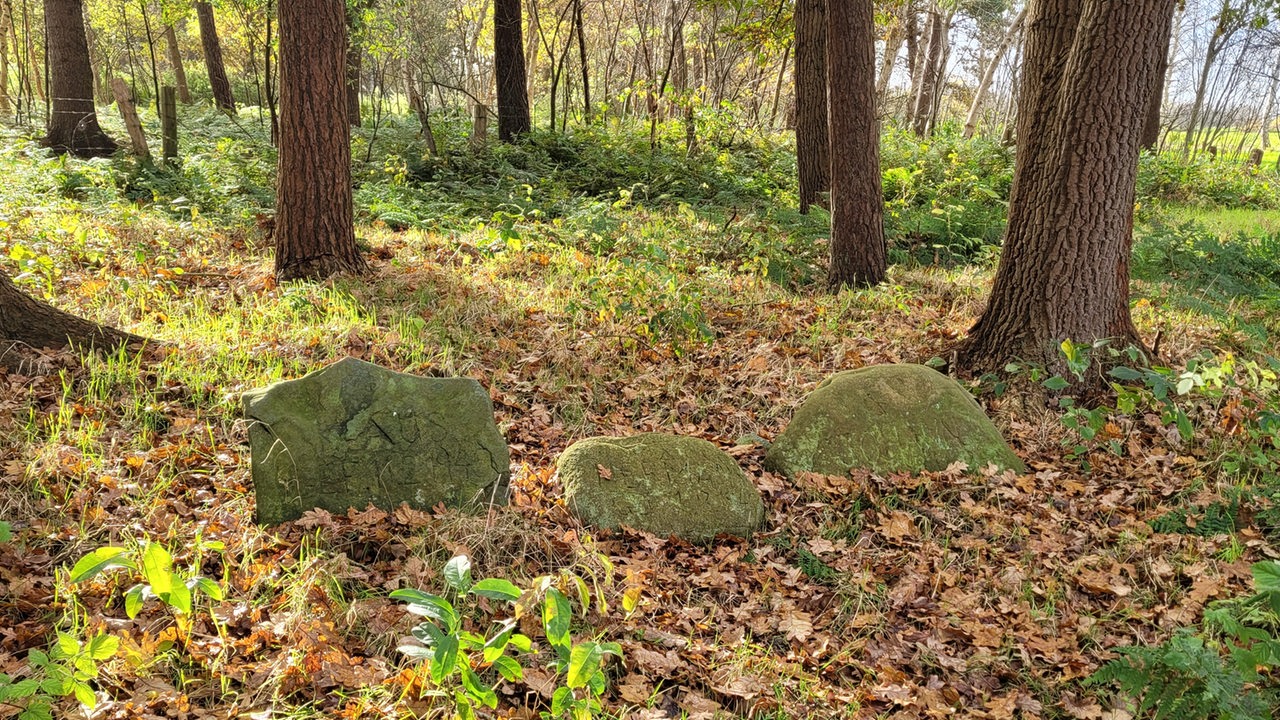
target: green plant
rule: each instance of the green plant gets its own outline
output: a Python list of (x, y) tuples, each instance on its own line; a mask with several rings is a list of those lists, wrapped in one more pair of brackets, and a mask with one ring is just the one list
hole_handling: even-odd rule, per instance
[(0, 704), (21, 707), (18, 720), (52, 720), (52, 705), (59, 698), (73, 695), (88, 711), (96, 707), (97, 699), (90, 682), (97, 678), (101, 663), (114, 657), (119, 647), (119, 639), (101, 632), (85, 643), (69, 633), (58, 633), (56, 642), (49, 653), (33, 648), (28, 654), (29, 676), (18, 680), (0, 672)]
[[(603, 668), (605, 656), (622, 654), (618, 643), (591, 641), (574, 642), (571, 635), (572, 603), (557, 585), (567, 581), (576, 587), (584, 613), (592, 595), (585, 581), (575, 576), (543, 576), (525, 591), (507, 580), (492, 578), (473, 582), (469, 559), (457, 555), (446, 564), (443, 575), (452, 600), (415, 589), (395, 590), (390, 597), (405, 602), (410, 612), (428, 618), (411, 632), (422, 645), (404, 644), (398, 648), (403, 654), (426, 663), (430, 680), (437, 688), (426, 693), (453, 700), (455, 716), (464, 720), (474, 718), (477, 707), (497, 708), (496, 682), (515, 682), (523, 676), (523, 667), (516, 656), (533, 651), (532, 639), (516, 631), (520, 617), (541, 605), (541, 626), (547, 642), (556, 655), (549, 665), (563, 681), (554, 694), (548, 718), (570, 717), (576, 720), (588, 720), (601, 710), (599, 699), (607, 686)], [(470, 630), (455, 603), (471, 597), (485, 598), (510, 604), (513, 616), (497, 621), (491, 631), (483, 635)]]
[(1280, 562), (1266, 561), (1253, 565), (1254, 595), (1215, 603), (1205, 613), (1201, 629), (1184, 628), (1166, 642), (1154, 647), (1138, 646), (1117, 649), (1119, 657), (1103, 666), (1087, 680), (1087, 684), (1118, 686), (1120, 692), (1134, 699), (1138, 715), (1158, 720), (1168, 719), (1241, 720), (1264, 720), (1274, 716), (1280, 705), (1268, 671), (1280, 665), (1280, 639), (1275, 636), (1280, 623)]
[[(211, 579), (174, 570), (172, 555), (160, 543), (148, 542), (135, 550), (119, 547), (101, 547), (84, 556), (71, 570), (70, 579), (72, 583), (84, 582), (104, 572), (119, 569), (127, 569), (141, 574), (144, 581), (133, 585), (124, 595), (126, 613), (131, 620), (137, 616), (146, 600), (154, 598), (176, 611), (179, 625), (184, 632), (189, 628), (194, 594), (199, 591), (215, 601), (221, 601), (224, 596), (221, 586)], [(202, 543), (208, 549), (221, 549), (221, 542)]]

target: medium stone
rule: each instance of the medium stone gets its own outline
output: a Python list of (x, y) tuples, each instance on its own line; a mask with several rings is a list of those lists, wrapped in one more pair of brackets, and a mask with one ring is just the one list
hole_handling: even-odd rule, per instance
[(693, 541), (709, 540), (720, 534), (748, 536), (763, 522), (764, 508), (759, 492), (731, 457), (709, 442), (695, 438), (651, 433), (624, 438), (592, 438), (575, 443), (559, 457), (558, 470), (569, 508), (584, 522), (598, 527), (615, 529), (624, 525), (663, 536), (674, 535)]
[(843, 477), (856, 467), (879, 473), (942, 471), (959, 460), (976, 470), (993, 463), (998, 467), (1023, 472), (1024, 466), (971, 395), (960, 384), (926, 366), (905, 364), (875, 366), (839, 373), (827, 379), (802, 402), (786, 430), (778, 437), (766, 454), (766, 468), (793, 478), (804, 471)]
[(399, 373), (353, 358), (348, 358), (296, 380), (281, 382), (243, 395), (244, 416), (248, 419), (258, 523), (273, 524), (295, 519), (314, 507), (338, 513), (372, 504), (387, 510), (404, 503), (423, 510), (441, 503), (454, 507), (491, 502), (505, 503), (510, 471), (509, 449), (495, 423), (490, 396), (476, 380), (462, 378), (426, 378)]

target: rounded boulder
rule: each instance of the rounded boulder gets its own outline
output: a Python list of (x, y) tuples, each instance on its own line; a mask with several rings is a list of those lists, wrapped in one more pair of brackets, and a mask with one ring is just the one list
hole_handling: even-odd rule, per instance
[(827, 379), (800, 404), (790, 424), (768, 450), (765, 468), (792, 478), (804, 472), (843, 477), (857, 467), (881, 474), (943, 470), (959, 460), (975, 471), (992, 463), (1000, 468), (1022, 472), (1026, 468), (969, 392), (954, 380), (922, 365), (901, 364), (875, 366), (839, 373)]
[(765, 509), (758, 490), (733, 459), (709, 442), (695, 438), (653, 433), (623, 438), (603, 437), (587, 439), (570, 446), (558, 459), (558, 471), (568, 506), (583, 522), (597, 527), (615, 529), (625, 525), (661, 536), (673, 535), (692, 541), (706, 541), (720, 534), (747, 537), (762, 523)]

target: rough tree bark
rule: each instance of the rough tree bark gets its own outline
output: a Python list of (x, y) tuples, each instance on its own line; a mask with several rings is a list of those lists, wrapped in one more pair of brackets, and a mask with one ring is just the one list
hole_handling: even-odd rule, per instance
[(818, 203), (818, 194), (830, 188), (830, 146), (827, 93), (827, 0), (797, 0), (795, 14), (796, 58), (795, 85), (797, 153), (800, 213), (807, 214), (810, 205)]
[(143, 338), (108, 327), (98, 325), (60, 310), (31, 298), (16, 287), (4, 272), (0, 270), (0, 340), (17, 341), (36, 348), (49, 347), (64, 347), (70, 344), (83, 347), (91, 346), (103, 349), (144, 342)]
[(169, 58), (175, 74), (175, 84), (179, 100), (184, 104), (188, 104), (192, 102), (184, 65), (174, 26), (170, 23), (165, 29)]
[(48, 67), (52, 92), (51, 109), (44, 144), (60, 154), (68, 153), (82, 157), (108, 156), (116, 150), (117, 144), (99, 127), (94, 100), (94, 75), (90, 60), (81, 0), (44, 0), (45, 21), (48, 38)]
[(207, 71), (216, 106), (229, 113), (235, 113), (235, 101), (225, 68), (213, 10), (210, 2), (196, 2), (195, 4)]
[(1015, 17), (984, 71), (967, 116), (963, 134), (964, 138), (970, 138), (975, 134), (982, 107), (984, 105), (996, 72), (1002, 61), (1005, 54), (1021, 32), (1026, 13), (1025, 7)]
[(344, 272), (359, 273), (367, 267), (357, 247), (354, 234), (350, 155), (350, 127), (347, 116), (345, 62), (347, 44), (345, 4), (342, 0), (292, 0), (279, 4), (280, 124), (275, 268), (278, 279), (321, 278)]
[(519, 136), (531, 132), (531, 122), (523, 41), (521, 0), (494, 0), (494, 13), (495, 70), (499, 128), (500, 141), (511, 143)]
[(1142, 345), (1129, 309), (1129, 266), (1139, 145), (1149, 99), (1159, 81), (1159, 54), (1165, 50), (1175, 0), (1042, 0), (1033, 4), (1029, 20), (1015, 178), (1003, 251), (989, 303), (957, 357), (962, 368), (972, 371), (997, 369), (1014, 360), (1030, 361), (1061, 371), (1058, 347), (1065, 340), (1086, 344), (1101, 340)]
[(829, 4), (827, 58), (829, 90), (832, 198), (831, 261), (828, 278), (829, 286), (835, 290), (843, 286), (874, 286), (884, 281), (887, 270), (887, 252), (883, 222), (883, 199), (879, 156), (880, 139), (876, 92), (875, 30), (872, 0), (843, 0)]

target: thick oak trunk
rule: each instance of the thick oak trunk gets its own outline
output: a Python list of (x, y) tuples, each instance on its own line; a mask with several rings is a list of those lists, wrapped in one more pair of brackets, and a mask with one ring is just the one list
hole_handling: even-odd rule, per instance
[(521, 0), (494, 0), (494, 13), (495, 68), (499, 133), (500, 140), (508, 143), (531, 131), (531, 120), (527, 88), (527, 78), (523, 40)]
[(343, 0), (292, 0), (279, 5), (280, 73), (280, 126), (275, 271), (281, 280), (325, 277), (342, 272), (361, 272), (367, 268), (354, 240), (350, 155), (350, 134), (346, 98), (347, 26)]
[(92, 346), (103, 349), (144, 342), (142, 338), (90, 322), (33, 299), (18, 289), (4, 272), (0, 270), (0, 340), (17, 341), (33, 347), (64, 347), (70, 344), (81, 347)]
[(98, 122), (94, 100), (94, 74), (90, 60), (81, 0), (45, 0), (44, 5), (48, 44), (48, 60), (52, 97), (45, 144), (58, 153), (69, 153), (83, 157), (107, 156), (116, 150), (116, 143), (102, 131)]
[(797, 156), (800, 212), (807, 213), (810, 205), (816, 204), (820, 193), (830, 188), (830, 146), (827, 90), (827, 0), (798, 0), (795, 13), (796, 57), (795, 84)]
[(970, 370), (999, 369), (1012, 360), (1025, 360), (1061, 370), (1058, 347), (1065, 339), (1084, 344), (1106, 339), (1120, 345), (1141, 344), (1129, 310), (1129, 266), (1139, 145), (1150, 95), (1159, 81), (1159, 56), (1165, 49), (1175, 0), (1044, 0), (1033, 4), (1028, 26), (1026, 69), (1023, 78), (1017, 163), (1004, 249), (988, 305), (959, 356), (960, 364)]
[(213, 10), (210, 2), (196, 2), (195, 4), (207, 71), (216, 106), (229, 113), (235, 113), (235, 103), (231, 85), (227, 76)]
[(832, 208), (831, 261), (828, 280), (833, 290), (845, 286), (873, 286), (885, 280), (887, 268), (887, 251), (884, 232), (882, 183), (879, 157), (880, 145), (876, 91), (875, 30), (872, 0), (842, 0), (828, 5), (828, 72), (830, 112)]

